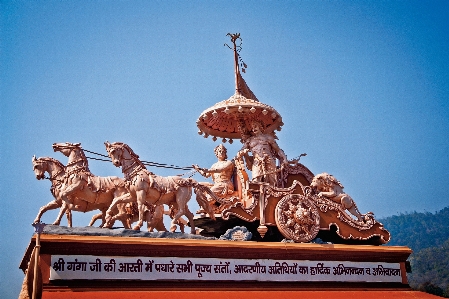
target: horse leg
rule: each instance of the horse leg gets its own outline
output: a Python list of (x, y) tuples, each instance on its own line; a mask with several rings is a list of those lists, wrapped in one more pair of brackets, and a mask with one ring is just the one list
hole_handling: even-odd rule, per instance
[[(109, 216), (107, 215), (105, 219), (105, 222), (107, 224), (102, 227), (106, 228), (112, 228), (115, 223), (117, 219), (117, 215)], [(106, 218), (108, 217), (109, 217), (107, 221)]]
[(119, 211), (117, 214), (112, 217), (110, 221), (114, 221), (114, 222), (118, 220), (120, 221), (125, 229), (131, 229), (130, 222), (128, 219), (128, 215), (124, 212)]
[(184, 233), (184, 229), (188, 222), (186, 221), (182, 218), (182, 217), (178, 219), (178, 223), (181, 233)]
[(53, 224), (54, 225), (60, 225), (61, 220), (65, 212), (70, 211), (67, 207), (67, 204), (63, 204), (62, 207), (61, 207), (57, 217)]
[(171, 232), (175, 232), (177, 227), (179, 217), (180, 218), (183, 214), (184, 216), (184, 209), (180, 207), (177, 212), (174, 216), (171, 222), (170, 231)]
[(176, 196), (176, 200), (178, 207), (178, 211), (174, 216), (171, 222), (170, 232), (174, 232), (176, 230), (176, 226), (179, 222), (179, 220), (182, 215), (186, 215), (189, 220), (191, 223), (191, 234), (195, 234), (195, 228), (193, 222), (193, 215), (190, 211), (187, 206), (187, 202), (189, 201), (191, 194), (191, 188), (189, 187), (183, 187), (178, 189)]
[(60, 197), (63, 201), (67, 203), (69, 209), (72, 210), (76, 210), (80, 207), (76, 207), (73, 202), (70, 201), (69, 196), (73, 193), (82, 188), (81, 188), (84, 181), (81, 179), (72, 179), (72, 183), (64, 188), (60, 191)]
[(140, 231), (140, 229), (143, 225), (144, 216), (145, 210), (145, 206), (146, 194), (145, 190), (138, 190), (137, 192), (136, 190), (137, 201), (138, 205), (139, 217), (138, 223), (133, 227), (133, 230), (137, 230)]
[(117, 207), (117, 211), (116, 215), (112, 217), (115, 221), (118, 220), (120, 221), (125, 229), (130, 229), (130, 225), (128, 219), (128, 215), (126, 212), (126, 207), (125, 209), (126, 204), (124, 203), (120, 203), (115, 207)]
[(93, 226), (93, 224), (94, 224), (96, 220), (100, 219), (104, 216), (103, 215), (102, 213), (97, 213), (99, 214), (94, 215), (91, 220), (89, 224), (89, 226)]
[(106, 214), (107, 216), (106, 212), (107, 210), (108, 209), (104, 208), (100, 210), (101, 212), (101, 216), (102, 222), (100, 226), (100, 228), (103, 228), (105, 226), (106, 222)]
[[(40, 219), (45, 212), (49, 210), (55, 209), (62, 206), (60, 202), (59, 204), (56, 200), (53, 200), (40, 208), (38, 213), (34, 221), (34, 223), (39, 223), (40, 221)], [(59, 225), (59, 223), (55, 224), (54, 222), (54, 225)]]
[(164, 221), (160, 221), (155, 227), (155, 229), (159, 232), (163, 232), (167, 231), (167, 230), (163, 222)]
[[(187, 203), (191, 197), (192, 193), (192, 189), (190, 188), (188, 188), (188, 195), (185, 202), (185, 213), (184, 213), (188, 219), (191, 227), (191, 234), (196, 234), (196, 231), (194, 223), (194, 217), (193, 213), (189, 210)], [(179, 221), (182, 221), (184, 219), (179, 219)]]
[(125, 229), (131, 229), (130, 222), (128, 219), (128, 215), (126, 213), (120, 212), (119, 213), (112, 217), (112, 221), (116, 221), (119, 220), (122, 224)]
[(153, 214), (148, 211), (147, 209), (146, 214), (147, 228), (148, 232), (153, 232), (155, 228), (154, 213)]
[[(184, 231), (185, 225), (189, 222), (185, 221), (182, 217), (180, 217), (177, 222), (177, 226), (178, 225), (181, 232), (182, 233), (186, 232)], [(178, 211), (177, 206), (176, 209), (173, 205), (171, 206), (169, 211), (164, 211), (164, 215), (169, 215), (173, 220), (173, 216), (176, 211)]]
[(72, 227), (72, 212), (71, 210), (67, 208), (66, 213), (67, 221), (68, 223), (68, 227)]
[(106, 226), (104, 227), (111, 228), (113, 224), (109, 223), (112, 221), (112, 217), (115, 213), (114, 212), (117, 208), (116, 209), (117, 204), (122, 203), (132, 202), (133, 199), (132, 198), (129, 192), (123, 195), (115, 198), (114, 198), (111, 204), (107, 210), (106, 212), (106, 216), (105, 221), (106, 219)]
[(193, 220), (194, 216), (193, 214), (188, 208), (187, 206), (186, 209), (185, 214), (189, 221), (191, 228), (191, 234), (196, 234), (196, 231), (194, 223), (194, 218)]
[(125, 229), (130, 229), (131, 227), (128, 219), (128, 215), (125, 213), (121, 213), (117, 215), (116, 214), (115, 218), (120, 221), (121, 221), (122, 224)]
[(53, 225), (59, 225), (61, 220), (64, 213), (65, 212), (67, 220), (67, 225), (68, 227), (72, 227), (72, 213), (68, 206), (66, 202), (62, 202), (62, 206), (58, 215), (57, 219)]
[(147, 227), (149, 232), (152, 232), (155, 228), (159, 231), (166, 231), (166, 229), (163, 223), (164, 208), (163, 205), (157, 205), (153, 214), (152, 215), (149, 211), (145, 212), (147, 213)]
[(179, 211), (174, 217), (171, 223), (171, 231), (174, 232), (176, 228), (176, 224), (179, 225), (179, 228), (181, 232), (182, 233), (186, 232), (184, 231), (185, 227), (188, 222), (183, 219), (181, 215), (185, 215), (188, 219), (191, 224), (191, 234), (196, 234), (195, 226), (193, 224), (193, 217), (194, 217), (193, 213), (189, 210), (187, 206), (186, 207), (179, 210)]

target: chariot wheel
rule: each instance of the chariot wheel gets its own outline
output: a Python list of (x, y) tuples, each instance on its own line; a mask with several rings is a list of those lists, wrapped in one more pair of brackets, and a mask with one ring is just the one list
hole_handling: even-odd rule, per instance
[(319, 232), (320, 224), (320, 218), (317, 207), (305, 196), (298, 194), (291, 194), (283, 197), (278, 203), (275, 210), (275, 219), (277, 227), (283, 236), (296, 242), (308, 242), (314, 239)]

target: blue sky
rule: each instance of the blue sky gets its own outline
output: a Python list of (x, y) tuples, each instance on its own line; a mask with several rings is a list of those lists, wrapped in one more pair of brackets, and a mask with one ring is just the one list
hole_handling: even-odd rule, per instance
[[(338, 178), (363, 212), (373, 211), (377, 218), (415, 211), (436, 211), (449, 205), (447, 190), (449, 167), (449, 1), (101, 1), (2, 1), (0, 33), (1, 143), (0, 148), (2, 209), (0, 213), (1, 253), (0, 298), (16, 298), (24, 275), (17, 267), (33, 232), (31, 224), (40, 207), (51, 200), (50, 181), (37, 181), (32, 171), (31, 156), (51, 156), (66, 164), (68, 159), (50, 148), (53, 142), (81, 142), (85, 149), (105, 154), (104, 141), (123, 141), (145, 160), (184, 166), (195, 164), (210, 166), (215, 160), (213, 149), (217, 144), (198, 135), (195, 121), (203, 110), (234, 94), (233, 55), (224, 44), (230, 42), (225, 34), (240, 32), (243, 39), (242, 57), (248, 67), (245, 79), (260, 101), (272, 106), (282, 115), (285, 126), (278, 134), (280, 146), (291, 159), (306, 151), (308, 155), (301, 160), (313, 173), (329, 172)], [(90, 161), (90, 170), (99, 176), (122, 175), (111, 163)], [(73, 213), (75, 226), (86, 226), (92, 214)], [(175, 175), (180, 171), (152, 168), (153, 172), (162, 175)], [(53, 222), (57, 211), (46, 213), (42, 220), (47, 223)], [(240, 149), (239, 141), (228, 147), (230, 157)]]

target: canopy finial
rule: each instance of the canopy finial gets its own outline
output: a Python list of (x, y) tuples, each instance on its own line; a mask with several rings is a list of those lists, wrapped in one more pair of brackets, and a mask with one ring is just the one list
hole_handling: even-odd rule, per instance
[[(234, 57), (235, 77), (235, 93), (237, 94), (241, 94), (241, 92), (239, 88), (239, 77), (240, 72), (239, 65), (238, 60), (239, 62), (239, 55), (238, 53), (241, 49), (241, 43), (242, 39), (240, 37), (240, 33), (236, 33), (234, 34), (228, 33), (227, 36), (230, 36), (233, 45), (232, 49), (231, 47), (227, 45), (230, 48), (234, 51)], [(240, 42), (237, 46), (237, 40), (240, 40)]]
[(234, 57), (235, 79), (235, 94), (237, 95), (247, 97), (245, 98), (250, 99), (258, 101), (254, 94), (247, 85), (240, 72), (240, 68), (245, 74), (247, 66), (243, 61), (239, 53), (241, 50), (242, 40), (239, 33), (232, 34), (228, 32), (227, 36), (230, 36), (233, 47), (232, 47), (227, 44), (225, 44), (227, 47), (234, 51)]

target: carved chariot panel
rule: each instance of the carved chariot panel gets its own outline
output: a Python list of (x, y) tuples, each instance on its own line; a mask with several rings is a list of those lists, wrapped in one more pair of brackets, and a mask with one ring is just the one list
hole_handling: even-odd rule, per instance
[(275, 213), (275, 218), (277, 226), (282, 235), (289, 239), (293, 240), (296, 242), (308, 242), (315, 238), (318, 233), (320, 226), (320, 219), (318, 211), (314, 204), (305, 196), (297, 194), (292, 194), (284, 197), (278, 202)]

